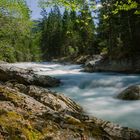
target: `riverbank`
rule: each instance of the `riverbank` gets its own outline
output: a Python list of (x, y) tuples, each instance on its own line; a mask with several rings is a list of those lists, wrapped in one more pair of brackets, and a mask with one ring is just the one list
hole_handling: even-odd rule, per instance
[(56, 59), (53, 59), (52, 62), (62, 63), (67, 64), (79, 64), (83, 65), (84, 71), (87, 72), (111, 72), (128, 73), (140, 73), (140, 57), (138, 56), (126, 58), (114, 59), (109, 58), (107, 54), (100, 54), (96, 55), (84, 55), (76, 56), (64, 57)]
[[(88, 139), (92, 137), (92, 139), (110, 139), (114, 140), (123, 139), (140, 139), (140, 132), (135, 130), (120, 126), (107, 121), (104, 121), (95, 117), (90, 117), (86, 115), (81, 107), (69, 98), (61, 94), (53, 92), (45, 88), (39, 87), (34, 85), (19, 83), (15, 81), (16, 77), (14, 77), (15, 79), (9, 81), (1, 82), (0, 89), (0, 104), (1, 104), (0, 108), (1, 112), (0, 123), (1, 126), (0, 131), (1, 135), (1, 139), (11, 138), (12, 139), (37, 139), (37, 140), (42, 139), (46, 139), (50, 138), (55, 140), (64, 139), (64, 140), (69, 139), (80, 139), (84, 137)], [(8, 74), (12, 75), (12, 70)]]
[(84, 65), (84, 71), (89, 72), (111, 72), (128, 73), (140, 73), (140, 57), (138, 56), (131, 58), (114, 59), (111, 59), (109, 58), (105, 55), (94, 55), (92, 58), (92, 59), (86, 61), (86, 63)]

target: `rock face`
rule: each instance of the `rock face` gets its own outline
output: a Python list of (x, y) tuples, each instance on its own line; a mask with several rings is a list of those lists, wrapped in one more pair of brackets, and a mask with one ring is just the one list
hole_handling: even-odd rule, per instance
[(69, 98), (61, 94), (57, 94), (45, 88), (29, 85), (29, 86), (17, 83), (17, 82), (7, 82), (0, 85), (0, 140), (47, 140), (68, 140), (66, 139), (75, 140), (79, 140), (84, 139), (89, 140), (103, 140), (101, 139), (110, 140), (140, 140), (140, 132), (135, 130), (119, 126), (110, 122), (101, 120), (94, 117), (90, 117), (84, 114), (82, 108)]
[[(0, 139), (3, 140), (51, 140), (49, 139), (56, 140), (65, 140), (69, 139), (73, 140), (77, 138), (81, 138), (88, 137), (88, 135), (90, 127), (86, 126), (86, 122), (82, 122), (82, 119), (78, 116), (82, 116), (82, 112), (81, 107), (80, 107), (75, 103), (69, 99), (63, 96), (63, 95), (56, 97), (56, 95), (52, 95), (52, 97), (48, 97), (53, 93), (48, 93), (50, 92), (45, 89), (44, 89), (37, 87), (27, 87), (23, 84), (22, 87), (24, 86), (27, 91), (27, 95), (19, 91), (21, 89), (18, 89), (19, 85), (13, 85), (14, 89), (11, 88), (1, 84), (0, 89)], [(94, 126), (92, 131), (94, 135), (94, 130), (98, 129), (100, 128)], [(53, 100), (54, 97), (54, 99), (53, 104), (50, 103), (50, 99)], [(36, 91), (39, 91), (39, 96), (38, 94), (36, 98)], [(45, 95), (44, 96), (44, 101), (42, 93), (47, 94)], [(55, 103), (56, 99), (58, 99), (58, 103)], [(101, 130), (102, 134), (104, 134), (105, 133)], [(32, 96), (32, 97), (28, 95), (29, 94), (33, 95)], [(100, 132), (99, 136), (102, 137)], [(40, 100), (40, 102), (36, 100), (36, 99)], [(57, 104), (58, 107), (56, 107), (56, 104)], [(53, 106), (54, 103), (54, 107), (51, 106)], [(84, 119), (84, 114), (83, 117)]]
[(140, 85), (134, 85), (132, 86), (131, 86), (126, 89), (120, 93), (117, 97), (118, 98), (124, 100), (140, 100)]
[(63, 94), (56, 93), (44, 88), (35, 86), (33, 85), (26, 86), (22, 84), (19, 84), (14, 82), (12, 83), (8, 82), (4, 84), (8, 85), (7, 86), (11, 88), (19, 91), (34, 98), (36, 100), (47, 106), (52, 109), (56, 111), (62, 111), (66, 109), (66, 110), (74, 112), (81, 112), (82, 110), (83, 109), (79, 106), (73, 101), (69, 98), (64, 96)]
[(28, 85), (28, 84), (32, 85), (36, 85), (40, 86), (49, 87), (58, 86), (60, 83), (61, 82), (57, 79), (53, 78), (49, 76), (45, 76), (36, 74), (31, 70), (25, 69), (14, 67), (12, 65), (8, 64), (1, 64), (0, 67), (0, 80), (3, 81), (9, 81), (9, 80), (13, 81), (17, 81), (19, 83)]
[(140, 138), (139, 139), (140, 132), (136, 130), (135, 131), (132, 129), (126, 127), (122, 127), (116, 124), (110, 123), (112, 122), (102, 120), (97, 118), (94, 118), (89, 121), (91, 122), (93, 121), (96, 125), (101, 127), (110, 137), (111, 135), (111, 140), (139, 140)]
[(107, 71), (120, 72), (135, 73), (140, 73), (140, 57), (136, 57), (132, 60), (133, 59), (129, 59), (125, 58), (127, 59), (115, 60), (108, 60), (110, 59), (103, 55), (94, 55), (96, 56), (91, 59), (93, 60), (89, 60), (85, 63), (84, 70), (84, 71), (89, 72), (96, 72), (105, 71), (109, 72)]

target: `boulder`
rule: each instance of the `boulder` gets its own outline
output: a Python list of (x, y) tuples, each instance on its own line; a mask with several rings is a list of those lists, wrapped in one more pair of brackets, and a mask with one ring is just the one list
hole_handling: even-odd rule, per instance
[(100, 64), (102, 62), (103, 58), (103, 56), (101, 55), (94, 55), (93, 55), (91, 60), (91, 58), (86, 61), (84, 67), (84, 71), (88, 72), (92, 72), (96, 70), (96, 66)]
[(60, 80), (57, 79), (46, 75), (42, 75), (36, 74), (32, 71), (34, 70), (28, 69), (24, 69), (13, 66), (9, 64), (1, 64), (0, 67), (0, 80), (3, 81), (9, 81), (9, 80), (13, 81), (17, 81), (19, 83), (27, 85), (29, 84), (30, 85), (35, 85), (47, 87), (51, 87), (58, 86), (60, 84)]
[(118, 98), (124, 100), (140, 100), (140, 85), (135, 85), (131, 86), (122, 91), (117, 97)]
[(89, 55), (82, 55), (80, 56), (79, 56), (73, 59), (73, 62), (77, 64), (83, 64), (92, 57)]

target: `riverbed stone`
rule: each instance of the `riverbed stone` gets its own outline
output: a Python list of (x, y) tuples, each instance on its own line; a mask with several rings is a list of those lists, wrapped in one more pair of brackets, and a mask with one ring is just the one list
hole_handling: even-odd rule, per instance
[(0, 80), (3, 81), (15, 81), (22, 84), (29, 85), (27, 84), (31, 85), (35, 85), (47, 87), (51, 87), (58, 86), (60, 84), (60, 80), (49, 76), (47, 75), (41, 75), (34, 73), (32, 69), (25, 69), (13, 66), (10, 64), (1, 64), (0, 67)]
[(127, 88), (120, 93), (118, 93), (120, 94), (116, 97), (123, 100), (140, 100), (140, 85), (135, 85), (131, 86)]

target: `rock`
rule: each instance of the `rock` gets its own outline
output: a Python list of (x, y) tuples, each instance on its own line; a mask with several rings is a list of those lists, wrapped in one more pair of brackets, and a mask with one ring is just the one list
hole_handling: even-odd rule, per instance
[(44, 88), (33, 86), (28, 86), (25, 94), (27, 94), (32, 97), (35, 98), (35, 99), (56, 111), (62, 111), (64, 110), (76, 112), (81, 112), (82, 110), (83, 109), (79, 106), (69, 98), (64, 96), (63, 94), (59, 94), (51, 91)]
[(24, 69), (16, 67), (11, 66), (13, 65), (7, 64), (1, 64), (0, 67), (0, 80), (3, 81), (7, 81), (11, 80), (12, 81), (17, 81), (19, 83), (27, 85), (29, 84), (30, 85), (36, 85), (40, 86), (49, 87), (58, 86), (60, 84), (60, 80), (51, 77), (46, 75), (41, 75), (35, 74), (32, 70)]
[(42, 140), (47, 138), (51, 136), (54, 140), (57, 136), (57, 140), (61, 140), (63, 135), (66, 135), (66, 139), (71, 136), (74, 136), (74, 132), (70, 130), (69, 131), (69, 135), (67, 132), (68, 128), (66, 129), (65, 127), (65, 130), (61, 129), (61, 124), (59, 123), (66, 123), (66, 120), (67, 121), (63, 115), (56, 111), (51, 109), (50, 107), (41, 103), (37, 101), (33, 98), (18, 91), (9, 87), (3, 86), (1, 84), (0, 89), (0, 138), (3, 139), (9, 139), (13, 140), (16, 139), (20, 139), (20, 140), (24, 139), (33, 140), (31, 139), (38, 140)]
[(101, 55), (93, 55), (92, 60), (86, 62), (85, 65), (85, 66), (89, 66), (98, 65), (103, 58)]
[(92, 57), (89, 55), (81, 55), (83, 56), (79, 56), (75, 58), (74, 58), (73, 62), (77, 64), (83, 64)]
[(123, 127), (119, 125), (112, 123), (111, 122), (102, 120), (94, 117), (94, 118), (90, 120), (90, 123), (93, 121), (95, 124), (100, 126), (108, 135), (112, 136), (112, 139), (115, 140), (139, 140), (140, 138), (140, 131), (131, 129), (127, 127)]
[(140, 58), (139, 56), (134, 58), (125, 58), (117, 60), (114, 60), (110, 59), (105, 55), (96, 55), (91, 59), (90, 59), (85, 63), (84, 67), (84, 71), (89, 72), (98, 72), (102, 71), (109, 72), (117, 72), (134, 73), (140, 73)]
[[(0, 125), (4, 128), (1, 130), (0, 128), (0, 136), (5, 138), (8, 135), (11, 139), (16, 132), (19, 139), (25, 138), (26, 140), (29, 136), (26, 134), (32, 135), (32, 132), (35, 138), (29, 138), (29, 140), (34, 139), (41, 140), (50, 138), (58, 140), (67, 139), (71, 139), (73, 140), (77, 138), (81, 139), (84, 138), (94, 140), (94, 139), (119, 140), (140, 140), (140, 133), (139, 131), (120, 126), (116, 124), (93, 117), (90, 117), (84, 114), (82, 108), (69, 98), (64, 96), (65, 95), (58, 94), (47, 89), (40, 87), (30, 85), (28, 86), (22, 84), (14, 83), (6, 83), (5, 86), (3, 85), (0, 86)], [(12, 135), (9, 130), (7, 132), (7, 127), (12, 129), (13, 133)], [(11, 126), (11, 120), (15, 128), (13, 129), (13, 126)], [(23, 133), (25, 132), (21, 129), (25, 129), (28, 133)], [(11, 115), (14, 116), (8, 119)]]
[(14, 83), (7, 82), (6, 84), (5, 82), (6, 86), (7, 86), (25, 94), (30, 96), (31, 97), (32, 97), (36, 100), (56, 111), (64, 111), (64, 110), (76, 112), (81, 112), (83, 111), (82, 108), (69, 98), (65, 96), (61, 93), (60, 94), (55, 92), (53, 92), (45, 88), (35, 86), (31, 85), (30, 86), (26, 86), (22, 84), (19, 84), (15, 82), (16, 83), (12, 82)]
[[(56, 139), (57, 140), (82, 138), (84, 136), (88, 136), (88, 133), (85, 131), (88, 131), (88, 128), (84, 128), (85, 124), (83, 123), (78, 119), (73, 116), (67, 114), (67, 111), (66, 112), (58, 111), (54, 109), (50, 108), (51, 104), (48, 100), (48, 104), (45, 103), (47, 102), (42, 103), (38, 101), (34, 98), (24, 94), (18, 91), (19, 90), (12, 89), (9, 87), (0, 85), (0, 138), (3, 139), (8, 139), (12, 140), (17, 139), (21, 140), (24, 139), (33, 140), (31, 139), (38, 140), (44, 140), (48, 138)], [(74, 107), (76, 103), (70, 107), (72, 108), (67, 110), (71, 110), (75, 110), (75, 108), (71, 109)], [(64, 98), (64, 97), (59, 100), (64, 99), (69, 104), (70, 100), (67, 101), (67, 98)], [(78, 110), (74, 113), (81, 113)], [(81, 138), (81, 133), (85, 134)], [(41, 93), (41, 92), (46, 89), (41, 89), (43, 90), (39, 92)], [(71, 102), (71, 104), (73, 103), (75, 102)], [(65, 101), (60, 101), (63, 102)]]
[(7, 62), (0, 60), (0, 64), (9, 64)]
[(124, 100), (140, 100), (140, 85), (135, 85), (131, 86), (122, 91), (117, 97), (118, 98)]
[[(0, 86), (0, 101), (2, 101), (0, 106), (3, 108), (4, 108), (4, 105), (5, 105), (6, 108), (9, 110), (11, 106), (12, 107), (13, 106), (17, 108), (22, 108), (22, 110), (27, 111), (33, 112), (31, 113), (33, 114), (37, 114), (35, 113), (39, 114), (42, 113), (48, 109), (48, 108), (39, 102), (35, 100), (31, 97), (15, 90), (8, 87), (2, 86)], [(13, 107), (12, 110), (14, 110)], [(9, 104), (7, 105), (7, 103)]]
[(95, 69), (96, 65), (99, 65), (99, 62), (100, 64), (103, 58), (103, 56), (99, 55), (93, 55), (91, 60), (91, 57), (90, 59), (86, 61), (84, 68), (84, 71), (89, 72), (93, 72)]

